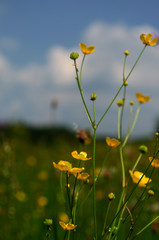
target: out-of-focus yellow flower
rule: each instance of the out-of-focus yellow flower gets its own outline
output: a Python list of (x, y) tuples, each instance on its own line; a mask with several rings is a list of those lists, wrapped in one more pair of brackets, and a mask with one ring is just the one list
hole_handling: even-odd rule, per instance
[(137, 94), (136, 92), (136, 97), (138, 102), (142, 104), (143, 103), (145, 103), (149, 101), (150, 99), (150, 97), (148, 96), (143, 96), (143, 94), (139, 92)]
[(79, 155), (77, 151), (74, 151), (71, 153), (73, 158), (80, 160), (86, 161), (91, 159), (92, 158), (87, 158), (87, 153), (85, 152), (80, 152)]
[(141, 33), (140, 38), (143, 43), (143, 44), (151, 46), (156, 45), (158, 41), (158, 38), (156, 37), (151, 40), (152, 36), (152, 35), (150, 32), (149, 34), (145, 35), (147, 34), (142, 34)]
[(47, 180), (48, 178), (48, 172), (44, 171), (40, 171), (37, 176), (38, 178), (39, 179), (43, 181)]
[(68, 215), (65, 213), (63, 212), (59, 214), (59, 220), (65, 223), (67, 223), (69, 220)]
[[(152, 166), (156, 168), (159, 168), (159, 159), (154, 159), (152, 158), (154, 157), (149, 157), (149, 161), (150, 161)], [(153, 159), (153, 161), (151, 160)], [(152, 161), (152, 162), (151, 163), (151, 161)]]
[(88, 173), (84, 172), (80, 174), (78, 174), (77, 178), (78, 180), (82, 180), (85, 181), (90, 175)]
[(33, 156), (29, 156), (26, 160), (27, 165), (31, 167), (35, 166), (37, 163), (37, 159)]
[(110, 139), (110, 137), (107, 137), (106, 140), (107, 145), (110, 147), (116, 147), (122, 143), (118, 140), (114, 138)]
[(75, 176), (79, 173), (80, 173), (84, 170), (86, 169), (84, 168), (73, 168), (69, 170), (69, 172), (74, 174)]
[(67, 161), (60, 160), (57, 164), (54, 162), (53, 161), (53, 166), (57, 169), (61, 171), (70, 171), (68, 170), (72, 169), (72, 164)]
[(47, 197), (43, 196), (40, 196), (37, 200), (37, 202), (38, 206), (43, 207), (47, 205), (48, 201)]
[(16, 199), (21, 202), (22, 202), (26, 201), (26, 197), (27, 199), (26, 194), (26, 193), (22, 191), (17, 191), (15, 194)]
[(81, 49), (81, 51), (84, 52), (82, 53), (87, 55), (92, 53), (95, 52), (94, 47), (95, 46), (91, 45), (87, 47), (84, 43), (80, 43), (79, 45)]
[(70, 223), (65, 223), (61, 221), (59, 221), (60, 226), (65, 230), (70, 230), (68, 231), (73, 230), (78, 226)]
[[(146, 187), (146, 184), (151, 182), (152, 180), (144, 175), (143, 177), (143, 173), (138, 171), (131, 172), (133, 171), (129, 170), (129, 172), (133, 182), (137, 184), (140, 179), (141, 179), (141, 180), (138, 185), (140, 187)], [(142, 180), (141, 178), (142, 176)]]

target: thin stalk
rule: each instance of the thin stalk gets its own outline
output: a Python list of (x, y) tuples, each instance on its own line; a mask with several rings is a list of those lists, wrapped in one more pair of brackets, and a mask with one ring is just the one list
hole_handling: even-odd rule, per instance
[(80, 86), (82, 90), (82, 73), (83, 65), (85, 58), (86, 55), (84, 54), (81, 64), (80, 71)]
[(121, 113), (120, 126), (120, 132), (121, 136), (120, 141), (122, 137), (122, 132), (123, 118), (124, 109), (125, 103), (126, 91), (126, 87), (124, 84), (124, 88), (123, 99), (122, 98), (123, 102)]
[(130, 126), (132, 118), (133, 110), (133, 105), (130, 105), (130, 111), (129, 118), (128, 127), (127, 134), (128, 134), (130, 130)]
[(112, 201), (109, 201), (107, 208), (107, 210), (105, 216), (104, 224), (102, 232), (102, 236), (104, 234), (107, 222), (108, 215), (110, 207)]
[[(116, 216), (120, 210), (123, 198), (125, 191), (125, 187), (123, 187), (119, 202), (115, 215)], [(112, 223), (111, 231), (109, 235), (108, 240), (110, 240), (114, 229), (114, 227), (116, 223), (117, 218), (115, 218)]]
[(146, 47), (146, 45), (145, 45), (142, 50), (134, 64), (132, 68), (129, 73), (125, 79), (125, 80), (129, 80), (128, 79), (133, 71), (138, 62), (142, 55)]
[(155, 221), (159, 218), (159, 216), (158, 216), (155, 218), (144, 227), (131, 239), (133, 240), (134, 239), (139, 235), (147, 228)]
[(72, 211), (70, 197), (70, 193), (68, 185), (69, 184), (68, 181), (68, 172), (66, 172), (66, 185), (67, 193), (69, 208), (71, 220), (72, 218)]
[(93, 127), (94, 131), (93, 142), (93, 160), (92, 158), (93, 162), (92, 160), (93, 166), (93, 208), (94, 224), (94, 240), (98, 239), (97, 238), (97, 228), (96, 213), (96, 202), (95, 187), (95, 181), (96, 183), (95, 178), (95, 156), (96, 152), (95, 154), (96, 146), (96, 122), (95, 107), (95, 101), (93, 101), (93, 106), (94, 118)]
[[(101, 168), (96, 178), (95, 179), (95, 184), (97, 182), (99, 177), (106, 162), (108, 158), (109, 154), (111, 150), (111, 148), (109, 148), (109, 149), (104, 160)], [(83, 206), (89, 197), (92, 192), (93, 188), (93, 186), (92, 186), (89, 191), (87, 195), (81, 204), (80, 209), (79, 207), (79, 211)]]
[(118, 139), (120, 140), (121, 139), (120, 130), (120, 126), (121, 112), (121, 107), (119, 105), (118, 112)]
[(91, 125), (92, 125), (92, 120), (89, 112), (84, 98), (83, 93), (82, 87), (81, 87), (78, 74), (78, 70), (76, 65), (76, 61), (74, 61), (74, 64), (76, 73), (76, 77), (77, 83), (80, 93), (84, 107), (86, 114)]
[(124, 83), (123, 83), (117, 92), (113, 99), (104, 113), (97, 124), (97, 128), (98, 127), (100, 123), (103, 119), (112, 105), (120, 92), (124, 85)]
[(140, 153), (138, 158), (135, 163), (132, 169), (132, 172), (134, 172), (143, 154), (141, 153)]
[(127, 134), (124, 141), (122, 145), (122, 148), (125, 146), (128, 140), (128, 139), (132, 132), (136, 124), (137, 120), (140, 110), (141, 104), (139, 104), (138, 108), (137, 108), (135, 116), (134, 121), (130, 130)]
[(126, 184), (125, 177), (125, 169), (123, 157), (122, 147), (120, 147), (120, 156), (122, 171), (122, 185), (124, 188)]

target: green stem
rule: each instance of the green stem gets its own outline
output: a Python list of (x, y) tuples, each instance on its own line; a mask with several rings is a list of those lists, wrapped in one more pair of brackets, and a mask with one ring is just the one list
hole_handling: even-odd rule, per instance
[(145, 45), (142, 50), (134, 64), (132, 68), (129, 73), (125, 79), (125, 80), (129, 80), (128, 79), (133, 71), (138, 62), (142, 55), (146, 47), (146, 45)]
[(94, 223), (94, 240), (98, 239), (97, 238), (97, 228), (96, 213), (96, 202), (95, 187), (96, 180), (95, 179), (95, 158), (96, 142), (96, 122), (95, 107), (95, 101), (93, 101), (93, 106), (94, 118), (93, 127), (94, 131), (93, 142), (93, 160), (92, 158), (93, 162), (92, 161), (93, 165), (93, 207)]
[(122, 186), (125, 187), (125, 169), (123, 157), (122, 147), (120, 147), (120, 156), (122, 171)]
[[(95, 180), (95, 182), (97, 182), (99, 177), (106, 162), (108, 158), (109, 154), (111, 150), (111, 148), (109, 148), (109, 149), (104, 160), (101, 168)], [(93, 186), (92, 186), (87, 195), (81, 204), (80, 208), (79, 209), (79, 210), (82, 209), (83, 206), (89, 197), (92, 192), (93, 188)]]
[(124, 83), (123, 83), (116, 94), (111, 102), (106, 110), (97, 124), (97, 128), (98, 127), (100, 123), (103, 119), (112, 105), (120, 92), (124, 85)]
[[(123, 99), (123, 103), (121, 113), (120, 126), (120, 133), (122, 139), (122, 129), (123, 121), (123, 117), (125, 102), (126, 91), (126, 87), (124, 84), (124, 88)], [(120, 140), (121, 140), (121, 139), (120, 138)]]
[(140, 154), (134, 165), (132, 169), (132, 172), (134, 172), (143, 154), (141, 152)]
[(137, 120), (140, 110), (141, 104), (139, 104), (138, 108), (137, 108), (135, 116), (134, 121), (130, 130), (127, 134), (124, 141), (122, 145), (122, 148), (125, 146), (128, 140), (128, 139), (132, 132), (136, 124)]
[(86, 114), (91, 125), (92, 125), (92, 120), (87, 107), (83, 94), (83, 92), (82, 88), (80, 84), (78, 73), (78, 70), (76, 65), (76, 61), (74, 61), (74, 64), (76, 73), (76, 77), (77, 83), (80, 93), (84, 107)]
[(85, 58), (86, 55), (84, 54), (81, 64), (80, 71), (80, 86), (82, 90), (82, 73), (83, 65)]
[(105, 230), (107, 222), (107, 219), (110, 207), (112, 201), (109, 201), (107, 208), (106, 214), (105, 217), (103, 229), (102, 234), (103, 237)]
[(155, 218), (150, 222), (136, 234), (132, 239), (134, 239), (139, 235), (147, 228), (155, 221), (159, 218), (159, 216), (158, 216)]
[(127, 134), (128, 134), (130, 130), (130, 126), (133, 112), (133, 105), (130, 105), (130, 111), (129, 118), (128, 127)]
[[(119, 202), (115, 215), (116, 216), (117, 216), (117, 215), (120, 210), (123, 199), (123, 197), (125, 193), (125, 187), (123, 187)], [(116, 223), (117, 218), (115, 218), (113, 221), (110, 234), (109, 235), (108, 240), (110, 240), (114, 229), (114, 227)]]
[(120, 126), (121, 112), (121, 107), (119, 107), (118, 110), (118, 139), (121, 139), (120, 134)]

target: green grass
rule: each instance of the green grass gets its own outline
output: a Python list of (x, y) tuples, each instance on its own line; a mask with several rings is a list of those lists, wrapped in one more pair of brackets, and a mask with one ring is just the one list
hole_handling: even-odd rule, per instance
[[(60, 188), (60, 173), (53, 167), (52, 162), (62, 160), (70, 161), (76, 167), (79, 162), (71, 157), (71, 152), (75, 150), (79, 151), (83, 150), (87, 152), (88, 156), (92, 156), (92, 144), (83, 146), (79, 143), (74, 134), (65, 129), (32, 129), (17, 125), (14, 125), (0, 130), (1, 135), (0, 152), (0, 220), (1, 224), (0, 233), (0, 239), (11, 240), (11, 239), (22, 240), (34, 240), (45, 239), (46, 227), (43, 223), (45, 218), (53, 218), (52, 234), (51, 239), (60, 240), (64, 238), (64, 230), (59, 226), (58, 221), (59, 214), (65, 211), (65, 206), (62, 199)], [(112, 221), (121, 192), (121, 169), (118, 149), (113, 149), (111, 154), (106, 164), (104, 175), (98, 182), (96, 186), (97, 196), (97, 217), (98, 233), (102, 230), (104, 216), (108, 203), (107, 195), (112, 191), (116, 196), (111, 208), (108, 223)], [(143, 226), (156, 217), (159, 211), (159, 198), (158, 171), (156, 168), (152, 178), (151, 186), (155, 191), (155, 196), (146, 201), (144, 205), (144, 210), (140, 214), (141, 206), (132, 214), (136, 221), (134, 232), (139, 231)], [(91, 196), (77, 218), (76, 218), (78, 227), (74, 235), (74, 239), (78, 240), (85, 239), (92, 239), (93, 226), (92, 203), (92, 196)], [(153, 152), (153, 142), (149, 140), (145, 142), (133, 142), (128, 145), (124, 153), (124, 157), (126, 169), (131, 169), (139, 153), (138, 148), (141, 144), (147, 145), (149, 149), (149, 153), (143, 157), (137, 169), (143, 172), (149, 162), (148, 158)], [(96, 159), (96, 166), (100, 167), (107, 151), (105, 139), (97, 140)], [(92, 168), (91, 161), (82, 164), (90, 175), (90, 183), (83, 185), (83, 190), (79, 196), (79, 205), (89, 190), (92, 183)], [(135, 239), (158, 239), (159, 236), (157, 232), (153, 233), (149, 227), (141, 236)], [(140, 196), (143, 190), (142, 188), (138, 188), (131, 200), (128, 206), (131, 208), (135, 203), (136, 199)], [(126, 228), (123, 224), (121, 231), (121, 240), (127, 233), (130, 226), (130, 222), (128, 217)], [(40, 206), (40, 200), (42, 196), (46, 198), (46, 205)], [(131, 190), (135, 185), (129, 180)], [(73, 183), (75, 177), (71, 176), (71, 182)], [(129, 178), (128, 171), (125, 178)], [(139, 214), (140, 220), (136, 218)]]

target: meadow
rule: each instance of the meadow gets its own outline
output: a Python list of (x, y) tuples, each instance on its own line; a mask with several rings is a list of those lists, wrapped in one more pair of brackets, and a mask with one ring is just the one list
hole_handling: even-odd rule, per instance
[[(55, 240), (64, 239), (65, 232), (58, 223), (60, 219), (67, 218), (64, 204), (60, 189), (60, 172), (53, 167), (52, 161), (66, 160), (74, 164), (76, 160), (72, 158), (71, 153), (74, 150), (87, 152), (88, 156), (92, 156), (92, 142), (91, 137), (89, 144), (82, 144), (76, 136), (76, 133), (65, 128), (46, 128), (44, 129), (32, 128), (17, 124), (5, 126), (0, 130), (1, 137), (0, 152), (0, 220), (1, 224), (0, 233), (0, 239), (11, 240), (9, 239), (26, 240), (33, 240), (46, 239), (47, 226), (43, 223), (45, 219), (52, 219), (53, 223), (49, 238)], [(118, 202), (120, 197), (122, 184), (119, 151), (115, 148), (111, 153), (96, 185), (97, 215), (97, 221), (98, 229), (102, 231), (103, 222), (108, 203), (108, 194), (112, 192), (116, 195), (112, 203), (107, 221), (110, 222), (115, 213), (115, 206)], [(133, 220), (136, 222), (134, 231), (137, 232), (145, 224), (155, 217), (159, 210), (159, 188), (158, 183), (151, 186), (155, 193), (152, 197), (148, 195), (148, 189), (138, 188), (129, 203), (128, 207), (132, 209), (136, 201), (141, 195), (145, 191), (141, 198), (141, 201), (133, 213)], [(139, 164), (139, 168), (144, 169), (149, 163), (148, 156), (152, 154), (154, 146), (154, 139), (143, 139), (130, 142), (124, 149), (125, 164), (127, 169), (131, 169), (135, 160), (139, 154), (138, 148), (141, 144), (145, 144), (149, 150), (148, 154), (145, 154)], [(80, 229), (80, 233), (77, 237), (74, 231), (74, 239), (91, 239), (93, 229), (92, 200), (92, 194), (77, 216), (77, 224)], [(96, 152), (97, 156), (96, 163), (96, 172), (101, 165), (103, 157), (106, 153), (108, 148), (105, 139), (101, 139), (97, 138)], [(92, 185), (92, 164), (90, 160), (87, 164), (82, 163), (90, 175), (89, 180), (81, 185), (82, 191), (79, 197), (79, 202), (83, 202), (82, 201)], [(159, 222), (157, 221), (143, 232), (142, 238), (140, 236), (135, 239), (159, 239)], [(128, 217), (126, 226), (121, 227), (121, 232), (120, 239), (124, 239), (130, 227), (130, 219)], [(152, 178), (154, 184), (158, 182), (158, 169), (155, 169)], [(130, 174), (126, 171), (126, 180)], [(130, 183), (131, 189), (135, 183)], [(140, 220), (138, 222), (138, 216), (140, 216)]]

